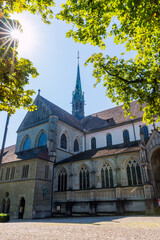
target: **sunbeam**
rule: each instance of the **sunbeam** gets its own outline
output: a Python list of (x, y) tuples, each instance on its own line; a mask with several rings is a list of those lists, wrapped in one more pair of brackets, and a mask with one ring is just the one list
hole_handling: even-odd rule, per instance
[[(2, 50), (2, 54), (1, 59), (4, 59), (10, 47), (14, 48), (13, 49), (12, 60), (12, 64), (14, 64), (15, 48), (17, 42), (19, 41), (21, 33), (17, 22), (16, 20), (8, 20), (5, 16), (1, 14), (0, 21), (0, 48), (1, 50), (4, 46), (4, 53)], [(13, 46), (12, 44), (13, 42)]]

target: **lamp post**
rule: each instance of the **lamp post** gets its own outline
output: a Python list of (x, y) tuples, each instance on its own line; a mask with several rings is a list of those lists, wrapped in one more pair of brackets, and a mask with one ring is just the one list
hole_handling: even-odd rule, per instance
[(4, 150), (6, 139), (8, 128), (8, 126), (10, 118), (9, 114), (8, 113), (6, 121), (4, 134), (3, 138), (1, 151), (0, 158), (0, 169), (1, 167), (3, 156)]

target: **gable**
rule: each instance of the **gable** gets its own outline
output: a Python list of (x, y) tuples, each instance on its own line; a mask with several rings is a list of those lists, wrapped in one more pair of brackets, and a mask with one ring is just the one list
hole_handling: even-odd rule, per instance
[(43, 123), (48, 121), (50, 115), (50, 111), (48, 107), (46, 105), (42, 100), (40, 96), (41, 95), (37, 95), (36, 99), (35, 99), (34, 103), (37, 107), (37, 110), (36, 110), (32, 112), (27, 112), (27, 113), (20, 126), (17, 131), (18, 132), (22, 131), (26, 129), (30, 128)]

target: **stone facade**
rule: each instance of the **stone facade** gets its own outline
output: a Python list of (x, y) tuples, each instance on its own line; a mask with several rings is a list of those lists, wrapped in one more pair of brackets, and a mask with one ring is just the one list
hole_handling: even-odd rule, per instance
[(160, 198), (160, 133), (157, 129), (160, 124), (145, 126), (142, 122), (142, 117), (143, 113), (139, 111), (139, 107), (136, 102), (131, 102), (131, 109), (136, 118), (131, 120), (129, 117), (125, 118), (122, 106), (117, 107), (84, 117), (84, 108), (80, 113), (79, 108), (75, 111), (77, 101), (84, 106), (84, 96), (81, 89), (80, 74), (78, 73), (76, 88), (74, 92), (73, 100), (73, 116), (38, 94), (35, 100), (38, 110), (34, 112), (27, 113), (17, 132), (17, 141), (15, 146), (8, 147), (4, 151), (2, 165), (0, 171), (0, 212), (9, 212), (12, 218), (41, 218), (56, 215), (90, 215), (113, 214), (141, 213), (152, 214), (159, 211), (158, 202)]

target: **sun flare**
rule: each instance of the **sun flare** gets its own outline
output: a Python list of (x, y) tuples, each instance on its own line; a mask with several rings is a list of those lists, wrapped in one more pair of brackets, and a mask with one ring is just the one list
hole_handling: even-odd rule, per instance
[(11, 36), (14, 40), (15, 39), (19, 41), (21, 39), (22, 33), (18, 30), (20, 29), (16, 29), (16, 28), (12, 30), (11, 32)]

